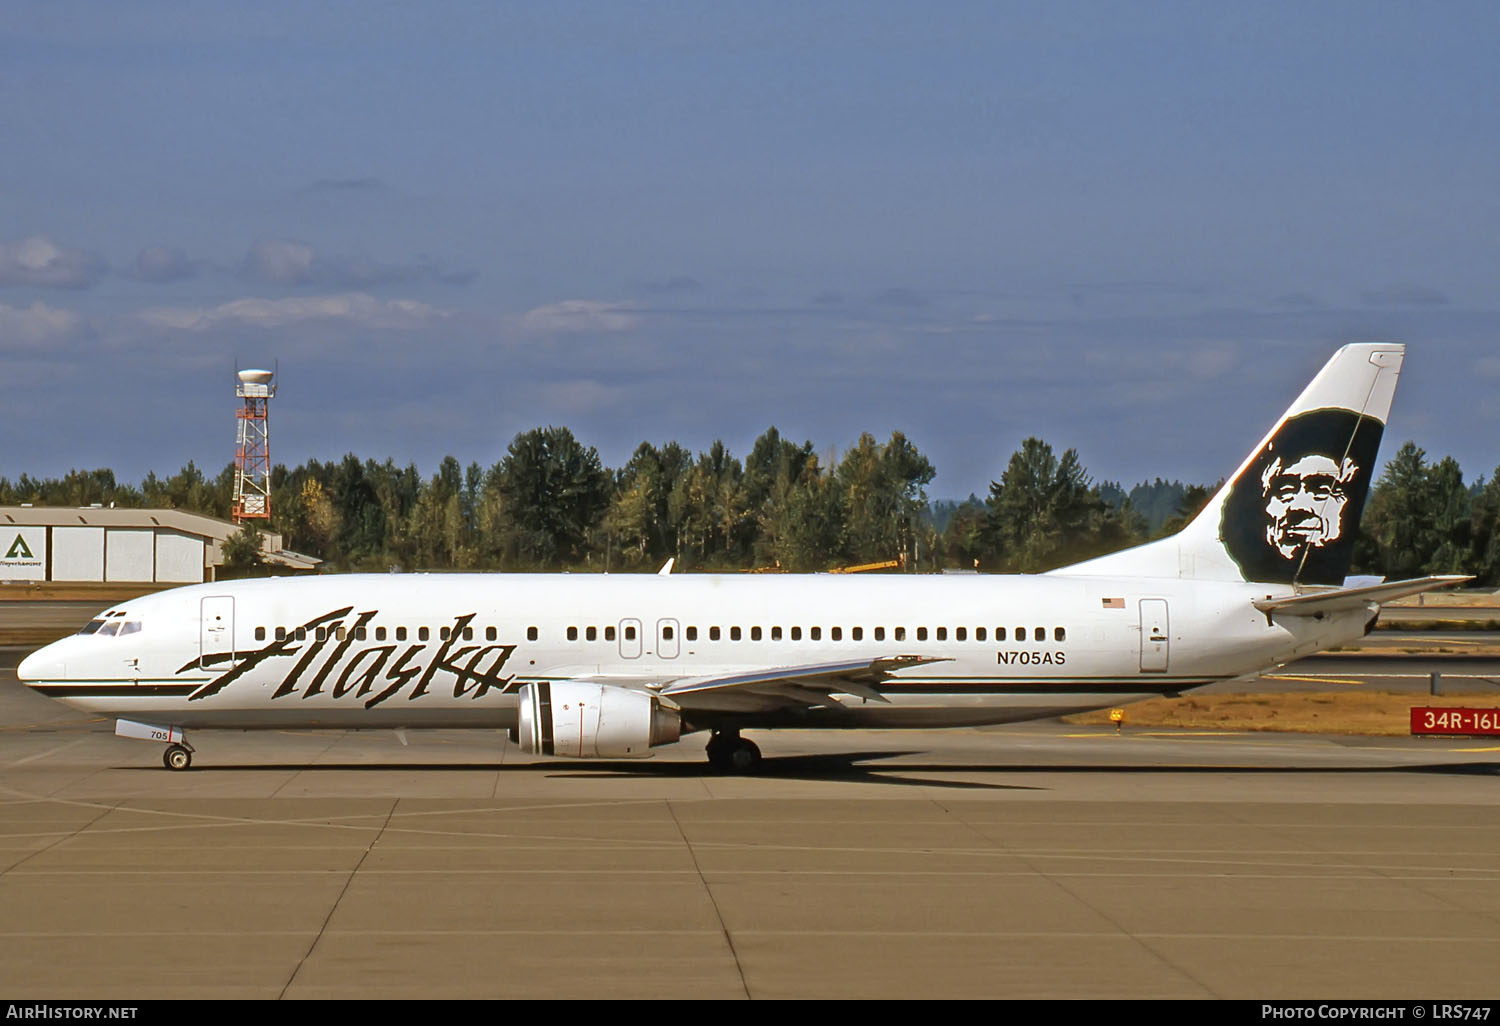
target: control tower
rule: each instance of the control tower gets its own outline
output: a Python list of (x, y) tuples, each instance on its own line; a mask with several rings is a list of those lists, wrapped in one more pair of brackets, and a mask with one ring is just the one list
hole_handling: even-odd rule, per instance
[(232, 511), (232, 518), (237, 524), (252, 520), (270, 521), (270, 472), (268, 411), (269, 400), (275, 396), (274, 372), (269, 370), (248, 369), (237, 372), (236, 396), (243, 401), (237, 412), (237, 445), (235, 461), (236, 472)]

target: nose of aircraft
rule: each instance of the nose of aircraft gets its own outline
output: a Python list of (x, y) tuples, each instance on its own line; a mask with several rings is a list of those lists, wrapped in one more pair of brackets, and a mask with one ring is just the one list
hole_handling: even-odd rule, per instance
[(48, 645), (25, 657), (17, 667), (17, 675), (21, 682), (29, 685), (40, 681), (61, 679), (64, 675), (63, 663), (56, 650), (56, 645)]

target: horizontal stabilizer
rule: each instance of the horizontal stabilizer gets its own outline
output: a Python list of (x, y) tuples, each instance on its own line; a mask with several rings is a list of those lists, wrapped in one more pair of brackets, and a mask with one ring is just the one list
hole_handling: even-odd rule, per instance
[(1472, 580), (1472, 576), (1460, 575), (1439, 575), (1416, 579), (1349, 588), (1343, 588), (1307, 593), (1287, 598), (1258, 600), (1253, 603), (1256, 608), (1264, 612), (1298, 616), (1309, 616), (1344, 611), (1381, 603), (1439, 588), (1454, 586)]

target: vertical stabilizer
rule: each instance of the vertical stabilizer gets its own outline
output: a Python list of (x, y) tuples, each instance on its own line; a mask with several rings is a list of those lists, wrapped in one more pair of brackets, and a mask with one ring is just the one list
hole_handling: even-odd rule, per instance
[(1343, 346), (1330, 360), (1195, 519), (1174, 536), (1052, 572), (1058, 575), (1171, 577), (1290, 584), (1341, 584), (1346, 576), (1361, 514), (1376, 465), (1377, 453), (1403, 359), (1404, 346), (1396, 343), (1360, 343)]

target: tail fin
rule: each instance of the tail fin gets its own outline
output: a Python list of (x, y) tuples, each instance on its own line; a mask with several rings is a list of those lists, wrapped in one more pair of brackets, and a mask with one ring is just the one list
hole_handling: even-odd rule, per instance
[(1359, 343), (1344, 346), (1336, 353), (1195, 519), (1172, 537), (1054, 571), (1057, 575), (1174, 577), (1287, 584), (1341, 584), (1347, 574), (1359, 520), (1376, 464), (1376, 457), (1404, 355), (1404, 345), (1394, 343)]

